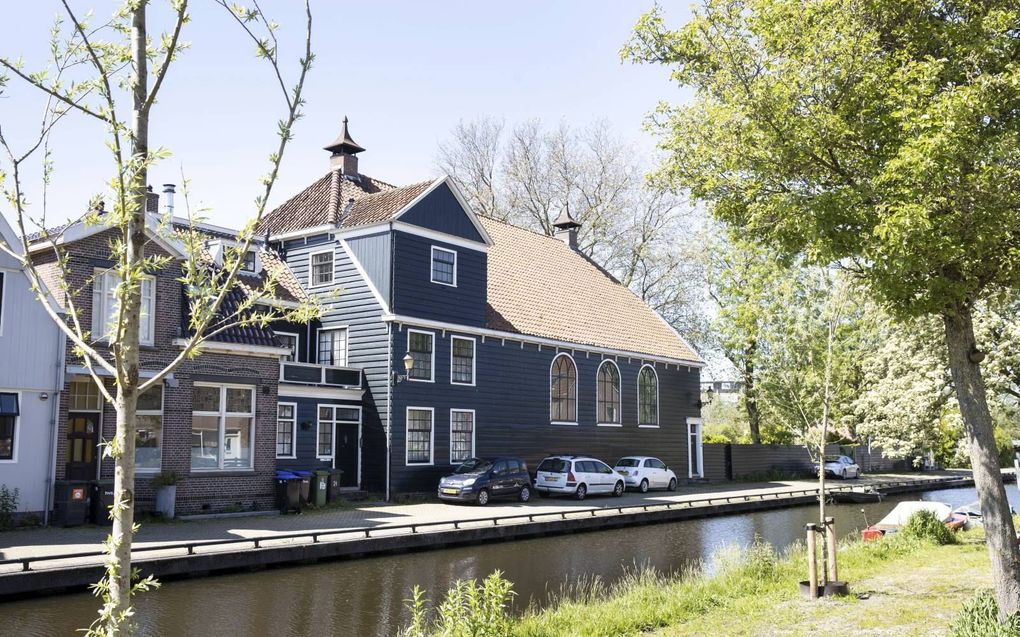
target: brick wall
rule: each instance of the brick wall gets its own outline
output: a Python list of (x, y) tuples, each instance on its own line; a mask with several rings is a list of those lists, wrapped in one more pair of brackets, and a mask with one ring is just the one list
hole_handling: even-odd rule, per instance
[[(232, 507), (264, 509), (272, 507), (275, 463), (276, 407), (279, 364), (276, 358), (217, 353), (205, 353), (194, 359), (182, 362), (173, 372), (179, 383), (176, 388), (164, 386), (164, 401), (162, 447), (162, 470), (176, 472), (180, 479), (177, 488), (177, 510), (179, 514), (218, 511)], [(192, 385), (196, 374), (208, 380), (223, 379), (256, 386), (255, 427), (253, 470), (225, 472), (191, 472)], [(140, 360), (142, 370), (158, 370), (170, 363), (181, 349), (172, 342), (178, 337), (182, 313), (182, 297), (179, 266), (170, 266), (156, 273), (156, 312), (154, 346), (142, 348)], [(109, 267), (111, 263), (109, 244), (115, 233), (111, 230), (73, 243), (69, 261), (69, 289), (83, 329), (90, 329), (92, 317), (92, 278), (95, 267)], [(68, 452), (66, 443), (70, 376), (61, 397), (56, 470), (58, 480), (64, 479)], [(152, 510), (155, 494), (149, 484), (151, 475), (139, 473), (136, 479), (136, 501), (139, 510)], [(59, 269), (51, 252), (35, 259), (48, 282), (59, 279)], [(102, 416), (102, 437), (111, 440), (116, 428), (116, 415), (112, 405), (106, 403)], [(102, 459), (100, 477), (113, 479), (112, 459)], [(68, 365), (81, 365), (69, 343), (67, 357)], [(151, 243), (146, 249), (148, 254), (166, 254), (161, 248)], [(100, 351), (108, 354), (108, 350), (100, 340), (93, 344)], [(59, 300), (67, 307), (67, 299), (58, 293)]]

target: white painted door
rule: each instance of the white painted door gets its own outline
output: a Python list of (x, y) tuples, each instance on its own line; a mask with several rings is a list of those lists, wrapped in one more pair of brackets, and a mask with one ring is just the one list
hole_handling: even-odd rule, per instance
[(688, 431), (688, 456), (689, 478), (703, 478), (704, 474), (703, 461), (702, 438), (702, 423), (700, 419), (691, 418), (687, 419)]

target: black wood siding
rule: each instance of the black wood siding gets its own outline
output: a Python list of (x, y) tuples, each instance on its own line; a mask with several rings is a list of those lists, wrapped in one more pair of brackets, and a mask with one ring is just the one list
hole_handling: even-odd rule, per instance
[[(699, 417), (699, 368), (655, 363), (659, 381), (660, 428), (639, 428), (637, 424), (637, 376), (643, 361), (624, 358), (615, 359), (621, 372), (623, 422), (621, 427), (596, 427), (596, 372), (602, 357), (578, 352), (573, 356), (578, 368), (578, 426), (551, 425), (549, 415), (549, 370), (556, 351), (551, 348), (496, 339), (476, 337), (476, 387), (450, 384), (450, 337), (454, 332), (435, 331), (436, 366), (434, 383), (403, 381), (393, 389), (392, 489), (396, 492), (433, 491), (440, 476), (449, 473), (449, 429), (451, 408), (476, 410), (476, 455), (515, 455), (524, 458), (533, 472), (542, 458), (556, 452), (590, 454), (612, 464), (623, 455), (640, 454), (655, 455), (672, 467), (683, 481), (687, 475), (687, 417)], [(404, 418), (408, 406), (434, 407), (434, 466), (406, 466)], [(406, 352), (406, 330), (409, 326), (394, 330), (394, 360), (399, 362)]]
[[(479, 327), (485, 324), (487, 257), (485, 253), (394, 230), (393, 307), (395, 314)], [(457, 251), (457, 262), (456, 287), (431, 282), (431, 246)]]
[(484, 242), (482, 237), (470, 219), (453, 194), (449, 186), (444, 183), (439, 186), (399, 218), (399, 221), (474, 241)]

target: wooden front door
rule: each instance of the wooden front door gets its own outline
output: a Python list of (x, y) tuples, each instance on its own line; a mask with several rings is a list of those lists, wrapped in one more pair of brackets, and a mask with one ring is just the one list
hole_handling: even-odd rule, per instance
[(336, 441), (336, 468), (343, 470), (339, 485), (341, 487), (359, 487), (359, 450), (360, 444), (359, 435), (360, 425), (348, 423), (338, 423)]
[(68, 455), (65, 475), (67, 480), (96, 480), (97, 470), (100, 413), (71, 413), (68, 418), (67, 440), (68, 444)]

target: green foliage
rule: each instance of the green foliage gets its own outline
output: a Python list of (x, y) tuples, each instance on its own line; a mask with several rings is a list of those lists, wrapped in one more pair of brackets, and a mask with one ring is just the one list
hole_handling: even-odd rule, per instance
[(978, 592), (970, 601), (965, 602), (963, 609), (952, 624), (949, 633), (950, 637), (1020, 637), (1020, 615), (1014, 615), (1007, 623), (1000, 623), (998, 619), (998, 607), (994, 594), (989, 589)]
[(14, 524), (14, 515), (18, 509), (20, 492), (18, 488), (10, 489), (5, 485), (0, 485), (0, 530), (7, 530), (13, 528)]
[(164, 471), (154, 476), (150, 483), (152, 487), (157, 487), (172, 486), (177, 484), (179, 480), (179, 477), (177, 473), (173, 471)]
[(930, 542), (939, 545), (956, 544), (958, 540), (956, 533), (947, 527), (943, 521), (930, 511), (924, 510), (918, 510), (911, 514), (906, 522), (897, 534), (906, 539), (913, 539)]
[(510, 609), (514, 595), (512, 583), (502, 577), (502, 573), (496, 570), (479, 585), (473, 580), (458, 580), (449, 591), (441, 604), (430, 614), (429, 604), (420, 588), (416, 586), (407, 605), (412, 614), (411, 624), (403, 633), (404, 637), (508, 637), (512, 634), (513, 620), (510, 614)]

